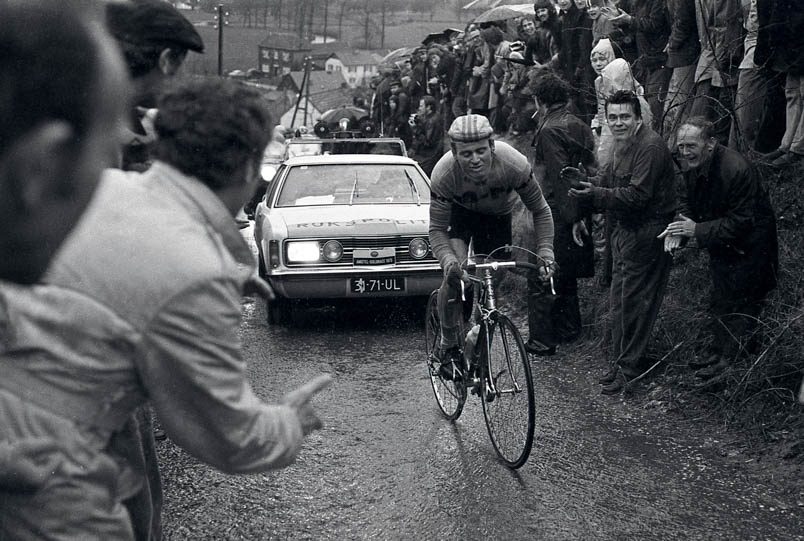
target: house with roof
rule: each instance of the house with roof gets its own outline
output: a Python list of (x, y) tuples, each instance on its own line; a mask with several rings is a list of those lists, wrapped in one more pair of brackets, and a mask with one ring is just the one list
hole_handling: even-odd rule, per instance
[(272, 32), (258, 45), (258, 65), (260, 70), (272, 77), (284, 75), (294, 71), (303, 70), (305, 58), (309, 56), (312, 50), (311, 44), (294, 33), (280, 32)]
[[(280, 122), (284, 127), (293, 128), (303, 125), (312, 126), (326, 110), (352, 104), (352, 93), (341, 72), (330, 72), (313, 70), (309, 72), (309, 89), (301, 87), (304, 75), (304, 71), (294, 71), (283, 76), (276, 89), (283, 92), (289, 97), (289, 107), (280, 117)], [(295, 121), (292, 117), (296, 110), (296, 116)], [(299, 106), (297, 111), (296, 105), (298, 101)], [(300, 91), (302, 95), (299, 102)]]
[(341, 72), (343, 76), (351, 88), (367, 85), (371, 78), (378, 73), (378, 66), (383, 57), (368, 50), (349, 49), (345, 49), (331, 53), (325, 63), (325, 71), (330, 72)]

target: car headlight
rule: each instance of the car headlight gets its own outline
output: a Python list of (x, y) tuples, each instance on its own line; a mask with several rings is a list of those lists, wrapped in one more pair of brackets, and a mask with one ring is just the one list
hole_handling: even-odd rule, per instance
[(427, 241), (421, 238), (414, 238), (409, 244), (409, 252), (412, 258), (419, 260), (424, 258), (428, 255), (429, 247)]
[(319, 243), (316, 241), (302, 241), (300, 242), (292, 242), (287, 244), (287, 254), (288, 262), (295, 263), (316, 262), (320, 260), (320, 254)]
[(335, 240), (330, 240), (324, 244), (322, 251), (323, 258), (327, 261), (333, 263), (340, 261), (343, 256), (343, 247), (341, 243)]

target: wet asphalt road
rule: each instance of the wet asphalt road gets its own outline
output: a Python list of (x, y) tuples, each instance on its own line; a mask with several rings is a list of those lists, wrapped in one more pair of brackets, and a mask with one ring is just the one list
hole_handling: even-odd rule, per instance
[[(682, 539), (804, 539), (804, 494), (792, 493), (745, 463), (750, 459), (724, 452), (733, 436), (705, 424), (670, 418), (658, 409), (645, 409), (629, 398), (601, 396), (596, 381), (601, 365), (576, 349), (548, 358), (532, 358), (537, 416), (535, 446), (526, 465), (514, 472), (499, 463), (487, 435), (480, 403), (471, 395), (460, 419), (452, 424), (441, 417), (434, 400), (424, 359), (423, 303), (348, 304), (328, 309), (295, 310), (291, 326), (267, 325), (264, 301), (245, 298), (241, 336), (252, 385), (259, 396), (269, 402), (322, 372), (332, 374), (336, 380), (314, 400), (326, 426), (309, 437), (296, 463), (287, 469), (251, 476), (227, 476), (197, 462), (167, 440), (158, 444), (165, 493), (164, 530), (166, 539), (272, 539), (283, 540), (442, 539), (497, 540)], [(250, 228), (242, 231), (250, 241)]]
[(436, 408), (423, 360), (421, 308), (391, 304), (346, 306), (336, 310), (299, 310), (291, 326), (268, 326), (262, 300), (245, 299), (242, 332), (250, 379), (258, 395), (269, 401), (322, 372), (333, 374), (336, 381), (315, 400), (326, 427), (308, 439), (297, 463), (285, 470), (250, 476), (226, 476), (196, 462), (167, 442), (159, 444), (165, 487), (165, 534), (172, 539), (801, 539), (804, 510), (798, 501), (721, 454), (716, 435), (694, 424), (675, 431), (656, 421), (659, 412), (635, 408), (628, 400), (599, 396), (594, 371), (562, 362), (562, 356), (532, 360), (537, 392), (537, 437), (529, 462), (514, 473), (498, 462), (486, 433), (480, 403), (471, 395), (461, 418), (454, 424), (444, 421)]

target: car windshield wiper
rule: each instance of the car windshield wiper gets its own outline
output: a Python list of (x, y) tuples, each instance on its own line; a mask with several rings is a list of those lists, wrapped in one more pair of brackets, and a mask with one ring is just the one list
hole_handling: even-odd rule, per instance
[[(350, 196), (349, 205), (351, 206), (353, 203), (353, 199), (356, 195), (357, 188), (358, 184), (358, 174), (356, 169), (355, 172), (355, 179), (352, 188)], [(357, 197), (359, 197), (359, 194), (357, 194)]]
[(403, 170), (404, 173), (408, 181), (411, 188), (412, 193), (416, 192), (415, 193), (417, 200), (417, 206), (421, 206), (421, 199), (419, 191), (415, 184), (415, 183), (407, 171), (408, 170)]

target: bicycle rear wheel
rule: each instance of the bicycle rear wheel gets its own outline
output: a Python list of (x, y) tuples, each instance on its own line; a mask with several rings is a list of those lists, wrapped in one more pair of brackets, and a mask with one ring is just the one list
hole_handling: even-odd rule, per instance
[(511, 468), (518, 468), (526, 462), (531, 450), (534, 434), (535, 412), (535, 400), (529, 360), (521, 335), (513, 323), (505, 316), (498, 313), (494, 323), (490, 324), (488, 338), (488, 353), (483, 352), (487, 366), (483, 381), (483, 411), (490, 438), (497, 453), (503, 462)]
[(436, 401), (443, 415), (450, 420), (455, 420), (460, 416), (465, 402), (467, 393), (465, 384), (441, 378), (439, 371), (440, 363), (436, 357), (436, 352), (439, 348), (441, 337), (440, 319), (438, 313), (438, 290), (431, 293), (427, 303), (425, 315), (425, 336), (426, 358), (429, 376)]

